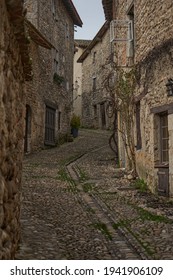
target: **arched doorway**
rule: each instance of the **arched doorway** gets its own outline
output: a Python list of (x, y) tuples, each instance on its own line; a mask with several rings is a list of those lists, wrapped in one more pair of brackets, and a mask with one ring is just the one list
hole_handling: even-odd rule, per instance
[(29, 153), (31, 150), (31, 107), (28, 105), (26, 105), (26, 109), (25, 122), (25, 135), (24, 150), (25, 153)]

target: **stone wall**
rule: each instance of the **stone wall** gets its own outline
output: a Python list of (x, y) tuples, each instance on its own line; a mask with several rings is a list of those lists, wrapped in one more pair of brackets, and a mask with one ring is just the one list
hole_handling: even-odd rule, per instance
[[(31, 55), (33, 63), (33, 81), (27, 84), (27, 97), (26, 104), (30, 106), (31, 110), (31, 143), (28, 152), (38, 149), (44, 146), (45, 128), (45, 111), (46, 105), (52, 106), (56, 109), (55, 130), (55, 142), (57, 143), (62, 135), (67, 135), (70, 131), (70, 110), (72, 107), (72, 95), (73, 73), (74, 38), (74, 24), (72, 19), (62, 1), (55, 1), (55, 12), (53, 13), (51, 1), (42, 0), (37, 3), (37, 15), (34, 9), (37, 1), (25, 1), (25, 6), (29, 9), (28, 18), (45, 38), (49, 42), (53, 45), (52, 49), (47, 49), (34, 42), (31, 42)], [(54, 63), (55, 55), (55, 49), (58, 53), (58, 75), (63, 77), (64, 81), (59, 85), (53, 79), (55, 71)]]
[[(20, 223), (19, 219), (20, 213), (20, 198), (21, 176), (22, 168), (23, 148), (24, 126), (24, 109), (25, 99), (24, 84), (23, 65), (22, 67), (19, 44), (14, 33), (17, 27), (13, 24), (13, 20), (9, 21), (10, 16), (7, 10), (6, 4), (9, 1), (2, 0), (0, 3), (0, 17), (1, 21), (0, 28), (0, 103), (0, 259), (13, 259), (17, 248), (20, 235)], [(17, 8), (19, 16), (22, 17), (22, 1), (16, 1), (16, 5), (12, 9), (13, 15), (14, 17)], [(20, 23), (18, 34), (20, 34), (20, 28), (24, 25)], [(20, 38), (24, 41), (23, 33)], [(16, 24), (16, 19), (13, 19)], [(8, 8), (10, 11), (10, 4)]]
[[(155, 125), (156, 120), (157, 120), (162, 112), (168, 112), (169, 148), (169, 192), (170, 196), (173, 196), (173, 189), (172, 176), (173, 172), (172, 153), (172, 145), (173, 141), (172, 134), (172, 127), (171, 123), (172, 117), (172, 109), (167, 109), (166, 105), (170, 104), (168, 108), (172, 108), (172, 97), (167, 95), (166, 85), (168, 78), (172, 78), (173, 68), (173, 42), (172, 35), (173, 13), (173, 4), (171, 0), (156, 0), (150, 1), (143, 0), (139, 1), (123, 0), (116, 1), (117, 5), (114, 15), (114, 19), (119, 19), (124, 20), (128, 18), (128, 13), (131, 6), (134, 5), (134, 62), (137, 69), (137, 81), (135, 93), (136, 97), (135, 98), (136, 102), (140, 102), (140, 124), (141, 128), (142, 147), (136, 150), (136, 156), (137, 170), (140, 177), (146, 180), (150, 188), (153, 192), (158, 190), (158, 168), (156, 168), (156, 163), (160, 162), (160, 145), (158, 140), (160, 137), (160, 132), (156, 130), (156, 126), (159, 127), (159, 124)], [(135, 133), (136, 143), (137, 145), (137, 128), (135, 128)], [(126, 48), (128, 48), (128, 43), (126, 43)], [(153, 108), (161, 108), (158, 110)]]
[(81, 47), (78, 43), (79, 42), (75, 41), (75, 46), (74, 63), (73, 80), (73, 111), (75, 114), (80, 116), (81, 119), (82, 113), (82, 104), (81, 100), (82, 92), (82, 65), (81, 63), (77, 63), (78, 58), (80, 57), (85, 49), (85, 47)]
[[(106, 76), (107, 66), (106, 70), (102, 67), (107, 64), (107, 60), (110, 59), (111, 50), (110, 47), (110, 36), (109, 29), (108, 27), (104, 34), (101, 35), (101, 38), (99, 38), (99, 32), (93, 40), (91, 44), (92, 47), (89, 46), (89, 50), (87, 55), (82, 61), (82, 70), (83, 74), (82, 83), (82, 124), (84, 127), (95, 128), (99, 128), (108, 129), (112, 127), (112, 119), (109, 119), (106, 111), (106, 107), (107, 103), (106, 98), (107, 93), (105, 88), (103, 85), (103, 81)], [(95, 89), (93, 89), (94, 78), (95, 80)], [(98, 34), (98, 40), (96, 39)]]
[[(173, 68), (172, 64), (173, 54), (172, 26), (173, 22), (173, 5), (171, 0), (163, 1), (156, 1), (142, 1), (135, 5), (135, 36), (136, 40), (135, 47), (135, 61), (138, 66), (138, 84), (136, 90), (137, 95), (141, 105), (141, 127), (142, 149), (136, 152), (137, 167), (139, 175), (146, 180), (151, 190), (157, 192), (158, 186), (158, 168), (155, 167), (157, 162), (160, 162), (160, 144), (158, 140), (160, 137), (159, 131), (155, 131), (155, 125), (154, 127), (155, 118), (159, 116), (159, 114), (153, 114), (152, 108), (172, 103), (172, 97), (167, 96), (166, 84), (169, 78), (172, 77)], [(172, 147), (173, 140), (171, 132), (172, 128), (169, 121), (168, 127), (169, 135), (169, 146)], [(170, 148), (169, 153), (170, 162), (169, 163), (169, 170), (170, 178), (171, 179), (173, 171), (173, 166), (171, 162), (171, 150)], [(173, 186), (170, 180), (169, 191), (171, 197), (173, 194)], [(164, 106), (160, 113), (165, 111)], [(172, 117), (169, 114), (168, 120)]]

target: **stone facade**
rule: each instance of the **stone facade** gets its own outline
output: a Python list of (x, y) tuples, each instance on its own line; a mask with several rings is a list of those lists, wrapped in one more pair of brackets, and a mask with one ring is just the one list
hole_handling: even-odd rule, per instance
[(25, 37), (24, 19), (23, 8), (23, 1), (14, 1), (2, 0), (0, 3), (0, 16), (1, 20), (0, 29), (0, 108), (0, 259), (12, 259), (14, 258), (20, 236), (20, 197), (21, 179), (22, 167), (23, 149), (24, 127), (25, 101), (24, 79), (29, 80), (31, 73), (31, 68), (29, 62), (28, 47), (28, 43)]
[(81, 20), (75, 9), (71, 0), (65, 1), (52, 1), (43, 0), (39, 1), (31, 0), (26, 0), (25, 3), (27, 10), (28, 25), (27, 23), (28, 30), (31, 40), (31, 47), (30, 51), (33, 65), (33, 80), (26, 85), (27, 92), (26, 107), (26, 126), (25, 151), (28, 152), (44, 147), (44, 145), (55, 145), (59, 142), (60, 138), (65, 136), (70, 133), (70, 117), (72, 105), (73, 77), (74, 34), (74, 24), (82, 26)]
[(107, 105), (106, 90), (103, 85), (103, 82), (105, 74), (104, 65), (106, 65), (111, 53), (110, 44), (110, 39), (109, 26), (108, 22), (106, 22), (101, 28), (89, 45), (78, 60), (79, 63), (82, 63), (82, 74), (83, 72), (82, 81), (82, 126), (89, 128), (93, 128), (108, 129), (112, 127), (112, 119), (109, 118), (106, 111)]
[(74, 59), (74, 63), (73, 82), (73, 112), (81, 118), (82, 114), (82, 104), (81, 100), (82, 92), (82, 65), (81, 63), (77, 63), (77, 61), (89, 44), (90, 44), (91, 40), (75, 40), (75, 48)]
[[(126, 0), (120, 0), (108, 1), (102, 0), (104, 7), (106, 16), (110, 21), (119, 19), (123, 20), (132, 19), (134, 26), (133, 53), (133, 61), (137, 70), (137, 83), (135, 92), (136, 110), (136, 126), (134, 131), (136, 142), (136, 157), (137, 169), (139, 176), (145, 180), (152, 191), (157, 192), (162, 195), (173, 197), (173, 164), (172, 160), (173, 132), (172, 122), (173, 118), (173, 103), (172, 96), (168, 96), (166, 85), (172, 76), (173, 70), (172, 62), (173, 60), (173, 39), (172, 35), (173, 13), (173, 4), (171, 0), (136, 1)], [(127, 52), (129, 48), (129, 41), (125, 44)], [(112, 6), (112, 14), (110, 11), (110, 1)]]

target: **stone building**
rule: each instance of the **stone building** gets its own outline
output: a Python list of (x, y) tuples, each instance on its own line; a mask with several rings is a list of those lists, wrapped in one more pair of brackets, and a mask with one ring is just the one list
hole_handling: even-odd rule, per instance
[(53, 146), (57, 144), (61, 138), (66, 137), (70, 132), (70, 117), (72, 105), (73, 81), (73, 67), (74, 45), (74, 25), (82, 27), (82, 22), (71, 0), (48, 0), (24, 0), (27, 11), (27, 19), (26, 23), (31, 42), (30, 51), (30, 55), (32, 60), (33, 70), (33, 81), (26, 84), (27, 97), (26, 102), (26, 122), (25, 145), (25, 152), (29, 152), (41, 148), (45, 145), (49, 145)]
[(82, 74), (83, 72), (82, 79), (82, 126), (89, 128), (94, 128), (109, 129), (112, 125), (112, 120), (108, 116), (106, 112), (107, 105), (106, 90), (103, 85), (104, 70), (104, 66), (109, 58), (111, 53), (110, 42), (109, 23), (105, 22), (94, 38), (79, 58), (77, 63), (82, 63)]
[(82, 40), (76, 39), (75, 42), (74, 62), (73, 83), (73, 113), (81, 117), (82, 115), (82, 104), (81, 100), (82, 90), (82, 65), (81, 63), (77, 63), (77, 61), (89, 44), (90, 44), (91, 40)]
[(19, 0), (12, 1), (6, 0), (0, 0), (0, 17), (1, 21), (0, 28), (0, 259), (13, 259), (17, 248), (20, 235), (20, 194), (21, 180), (23, 149), (25, 107), (25, 98), (24, 81), (31, 79), (31, 67), (29, 58), (28, 41), (25, 34), (23, 1)]
[[(135, 108), (135, 113), (134, 117), (136, 121), (134, 132), (136, 149), (135, 152), (137, 171), (140, 177), (145, 180), (152, 191), (167, 196), (173, 197), (173, 124), (173, 63), (173, 37), (172, 33), (173, 17), (173, 2), (170, 0), (137, 1), (127, 0), (102, 0), (106, 18), (110, 23), (112, 34), (112, 44), (120, 45), (120, 40), (116, 39), (118, 32), (118, 25), (126, 26), (128, 38), (122, 47), (117, 47), (117, 51), (123, 53), (122, 57), (126, 65), (135, 65), (136, 71)], [(121, 40), (126, 34), (121, 34)]]

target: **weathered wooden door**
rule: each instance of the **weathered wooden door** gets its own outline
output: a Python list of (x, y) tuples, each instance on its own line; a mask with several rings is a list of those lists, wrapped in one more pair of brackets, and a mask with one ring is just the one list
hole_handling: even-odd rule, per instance
[(160, 167), (158, 170), (158, 194), (165, 196), (169, 196), (169, 167)]
[(48, 145), (55, 145), (55, 118), (56, 110), (50, 107), (46, 106), (46, 110), (45, 125), (45, 144)]

